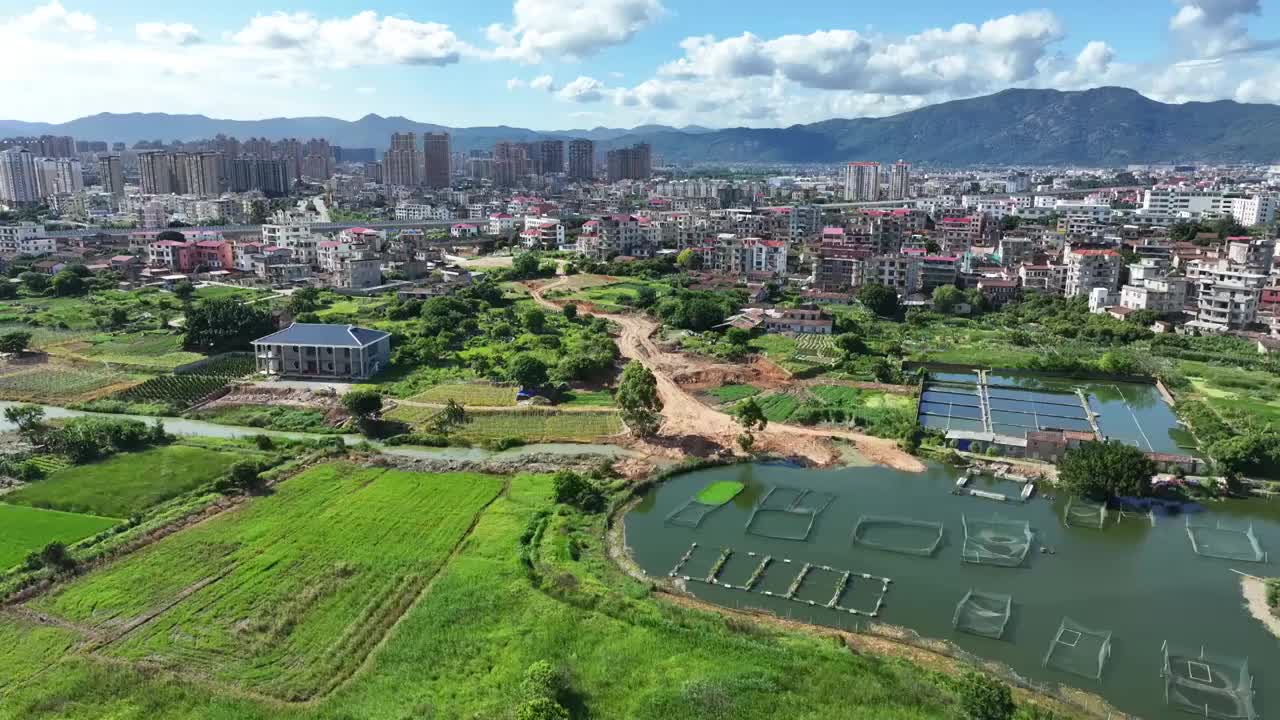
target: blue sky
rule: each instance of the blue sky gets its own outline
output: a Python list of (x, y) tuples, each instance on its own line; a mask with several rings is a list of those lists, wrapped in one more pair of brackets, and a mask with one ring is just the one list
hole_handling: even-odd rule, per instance
[(0, 0), (0, 42), (23, 61), (3, 115), (8, 119), (62, 121), (97, 112), (166, 111), (242, 119), (326, 114), (352, 120), (370, 112), (456, 126), (507, 124), (544, 129), (645, 123), (780, 126), (835, 117), (882, 116), (954, 98), (980, 95), (1010, 87), (1050, 87), (1067, 90), (1109, 85), (1126, 85), (1165, 102), (1224, 99), (1280, 103), (1280, 21), (1258, 0), (1163, 0), (1054, 2), (1048, 5), (920, 0), (908, 4), (742, 0), (526, 0), (413, 3), (402, 0), (296, 0), (292, 4), (239, 0), (192, 4), (131, 0)]

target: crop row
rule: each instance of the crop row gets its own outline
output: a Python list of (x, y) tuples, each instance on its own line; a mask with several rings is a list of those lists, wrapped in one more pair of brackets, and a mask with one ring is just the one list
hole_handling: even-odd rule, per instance
[(191, 374), (235, 379), (247, 376), (256, 370), (256, 363), (252, 356), (245, 354), (239, 355), (229, 355), (216, 358), (192, 370)]
[(136, 402), (162, 402), (185, 408), (194, 404), (227, 385), (227, 378), (204, 375), (185, 374), (158, 376), (116, 394), (115, 399)]

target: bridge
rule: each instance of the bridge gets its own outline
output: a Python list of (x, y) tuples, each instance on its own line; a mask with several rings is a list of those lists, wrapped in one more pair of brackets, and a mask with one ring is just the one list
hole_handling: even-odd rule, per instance
[[(184, 233), (205, 231), (232, 234), (260, 234), (262, 225), (256, 224), (241, 224), (237, 225), (209, 226), (138, 228), (123, 229), (90, 227), (73, 230), (51, 231), (42, 234), (43, 237), (66, 238), (79, 238), (103, 235), (122, 236), (140, 232), (159, 232), (165, 230), (173, 230)], [(327, 223), (315, 223), (310, 225), (313, 231), (321, 233), (334, 232), (350, 228), (361, 227), (372, 229), (430, 229), (447, 228), (464, 220), (428, 220), (424, 221), (399, 221)]]

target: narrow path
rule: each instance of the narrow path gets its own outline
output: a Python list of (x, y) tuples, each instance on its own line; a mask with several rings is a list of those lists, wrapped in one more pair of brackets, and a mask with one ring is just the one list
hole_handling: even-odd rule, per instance
[[(683, 355), (664, 351), (651, 339), (660, 326), (646, 317), (583, 311), (615, 323), (622, 330), (617, 342), (622, 357), (640, 362), (655, 375), (659, 395), (663, 403), (663, 424), (654, 451), (660, 454), (673, 443), (679, 451), (702, 440), (736, 453), (736, 439), (743, 429), (732, 417), (700, 402), (671, 379), (677, 372), (689, 370), (698, 360)], [(830, 441), (832, 437), (853, 442), (860, 454), (874, 462), (905, 471), (924, 472), (925, 466), (919, 459), (901, 450), (894, 441), (845, 430), (805, 427), (771, 422), (765, 430), (757, 433), (757, 448), (787, 455), (804, 457), (818, 464), (829, 465), (839, 461), (839, 453)], [(546, 308), (559, 311), (560, 306), (544, 297), (545, 292), (567, 284), (568, 278), (563, 277), (541, 286), (529, 285), (533, 300)]]

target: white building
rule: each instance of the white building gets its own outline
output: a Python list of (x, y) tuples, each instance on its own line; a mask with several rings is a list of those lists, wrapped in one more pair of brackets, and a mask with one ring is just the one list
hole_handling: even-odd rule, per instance
[(36, 165), (33, 154), (23, 148), (13, 148), (0, 153), (0, 203), (15, 205), (34, 204), (40, 202), (39, 185)]
[(849, 201), (874, 201), (879, 200), (880, 183), (880, 164), (876, 162), (851, 162), (846, 165), (844, 183), (844, 200)]
[(1250, 227), (1257, 225), (1269, 225), (1275, 221), (1278, 207), (1280, 209), (1280, 198), (1272, 194), (1260, 194), (1247, 198), (1232, 198), (1230, 212), (1236, 222), (1243, 226)]
[(291, 223), (287, 224), (264, 224), (261, 228), (261, 236), (263, 245), (287, 248), (290, 252), (295, 262), (310, 265), (316, 264), (318, 260), (318, 239), (312, 234), (310, 225)]
[(1187, 285), (1186, 279), (1179, 277), (1166, 277), (1161, 279), (1147, 278), (1137, 282), (1132, 281), (1121, 288), (1120, 305), (1133, 310), (1149, 310), (1163, 315), (1180, 312), (1185, 304)]
[(453, 212), (445, 205), (436, 206), (427, 204), (409, 203), (401, 203), (395, 209), (395, 219), (402, 221), (418, 221), (439, 220), (448, 221), (454, 219)]
[(49, 237), (40, 237), (44, 227), (33, 223), (23, 223), (12, 226), (0, 226), (0, 254), (7, 255), (41, 255), (51, 253), (56, 250), (56, 239)]
[(1066, 253), (1066, 281), (1064, 292), (1067, 297), (1072, 297), (1089, 295), (1093, 289), (1103, 288), (1112, 293), (1118, 291), (1122, 259), (1119, 252), (1113, 249), (1096, 249), (1074, 248)]
[(515, 221), (514, 217), (506, 213), (498, 213), (489, 216), (489, 222), (488, 231), (490, 235), (506, 235), (512, 233), (515, 229)]
[(852, 285), (855, 289), (868, 284), (880, 284), (892, 288), (902, 295), (906, 295), (919, 291), (921, 284), (921, 273), (922, 257), (897, 254), (883, 254), (856, 260), (852, 262)]

